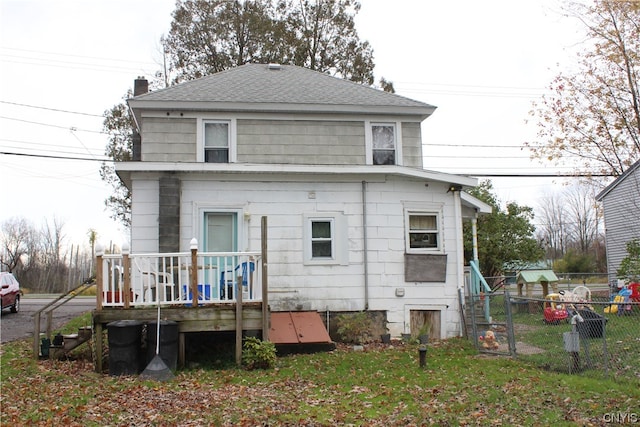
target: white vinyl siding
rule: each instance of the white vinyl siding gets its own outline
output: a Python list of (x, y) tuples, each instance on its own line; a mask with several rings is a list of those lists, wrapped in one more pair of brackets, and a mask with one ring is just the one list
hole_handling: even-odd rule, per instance
[(326, 120), (322, 121), (305, 120), (239, 119), (238, 123), (237, 150), (238, 162), (249, 163), (272, 164), (336, 165), (365, 165), (364, 133), (363, 122)]
[(196, 120), (192, 118), (158, 117), (145, 117), (142, 124), (143, 138), (143, 142), (141, 146), (141, 160), (149, 162), (192, 162), (196, 160)]
[(627, 255), (626, 248), (627, 242), (635, 238), (640, 238), (640, 217), (638, 213), (640, 209), (640, 166), (627, 175), (612, 189), (602, 199), (605, 227), (607, 259), (609, 279), (617, 278), (617, 271), (622, 260)]

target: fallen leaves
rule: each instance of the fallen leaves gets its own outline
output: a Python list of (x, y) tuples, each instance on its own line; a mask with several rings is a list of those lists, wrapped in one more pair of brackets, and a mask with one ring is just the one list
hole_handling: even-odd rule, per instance
[(179, 371), (173, 381), (162, 383), (141, 380), (137, 377), (113, 377), (95, 374), (91, 363), (86, 361), (33, 361), (25, 364), (21, 376), (3, 377), (0, 401), (2, 408), (1, 425), (24, 425), (197, 426), (206, 425), (229, 426), (288, 425), (313, 426), (340, 425), (394, 426), (415, 425), (551, 425), (560, 423), (597, 424), (598, 415), (638, 401), (638, 390), (620, 388), (613, 393), (578, 390), (562, 383), (564, 377), (493, 359), (479, 359), (468, 355), (463, 345), (455, 341), (450, 348), (442, 342), (430, 349), (428, 369), (418, 368), (415, 349), (409, 346), (380, 347), (356, 353), (346, 347), (326, 354), (292, 356), (279, 359), (277, 369), (265, 371), (199, 369)]

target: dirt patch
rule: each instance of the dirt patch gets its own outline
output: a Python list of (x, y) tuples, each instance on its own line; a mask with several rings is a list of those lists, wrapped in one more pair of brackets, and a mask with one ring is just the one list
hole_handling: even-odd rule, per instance
[(528, 355), (545, 353), (545, 350), (528, 344), (523, 342), (517, 341), (516, 344), (516, 353), (523, 355)]

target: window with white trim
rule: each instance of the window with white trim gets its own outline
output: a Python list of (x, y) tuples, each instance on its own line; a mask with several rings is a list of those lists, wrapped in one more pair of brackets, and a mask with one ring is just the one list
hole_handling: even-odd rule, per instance
[(374, 165), (395, 165), (397, 156), (396, 149), (397, 145), (396, 136), (396, 127), (394, 123), (371, 123), (372, 149), (372, 157)]
[(437, 251), (441, 249), (439, 219), (439, 214), (432, 212), (413, 212), (409, 211), (406, 215), (407, 233), (407, 251), (413, 253), (431, 251)]
[(204, 161), (210, 163), (229, 163), (230, 155), (230, 123), (227, 121), (208, 121), (204, 121)]
[(333, 219), (319, 219), (315, 218), (310, 220), (311, 222), (311, 259), (333, 259), (334, 251), (334, 232), (333, 234), (334, 224)]
[(348, 265), (348, 240), (345, 236), (348, 234), (347, 227), (347, 223), (342, 212), (320, 212), (316, 213), (304, 213), (303, 251), (304, 265)]

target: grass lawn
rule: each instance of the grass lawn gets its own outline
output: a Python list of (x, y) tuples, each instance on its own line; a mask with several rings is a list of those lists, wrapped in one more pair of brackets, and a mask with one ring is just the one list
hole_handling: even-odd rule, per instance
[(418, 346), (396, 342), (392, 345), (372, 344), (359, 353), (344, 345), (333, 352), (279, 357), (275, 370), (247, 371), (228, 366), (180, 370), (173, 381), (165, 383), (141, 380), (137, 377), (114, 377), (94, 373), (89, 351), (78, 352), (74, 361), (32, 360), (29, 341), (19, 341), (1, 346), (1, 425), (119, 426), (280, 425), (518, 425), (536, 426), (563, 425), (604, 425), (607, 418), (619, 414), (640, 417), (640, 389), (637, 384), (620, 379), (612, 381), (548, 372), (522, 361), (504, 357), (478, 355), (470, 343), (460, 338), (429, 345), (426, 368), (420, 368)]

